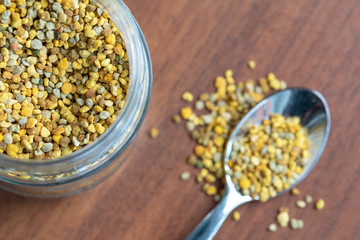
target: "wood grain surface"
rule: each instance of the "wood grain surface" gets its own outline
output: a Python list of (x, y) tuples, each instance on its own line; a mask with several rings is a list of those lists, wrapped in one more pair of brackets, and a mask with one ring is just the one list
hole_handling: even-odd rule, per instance
[[(189, 171), (194, 175), (198, 171), (186, 164), (185, 159), (192, 151), (193, 143), (184, 129), (184, 125), (174, 125), (170, 119), (185, 103), (180, 100), (181, 93), (190, 89), (195, 95), (212, 90), (213, 79), (229, 68), (234, 70), (236, 80), (256, 79), (270, 72), (287, 81), (290, 86), (301, 86), (315, 89), (324, 94), (330, 105), (332, 116), (332, 128), (328, 144), (322, 157), (312, 172), (299, 186), (303, 193), (309, 193), (315, 198), (324, 198), (326, 202), (325, 210), (317, 211), (309, 206), (303, 210), (295, 208), (295, 201), (300, 198), (285, 194), (266, 203), (251, 203), (238, 207), (242, 217), (238, 223), (228, 218), (214, 239), (360, 239), (360, 186), (359, 139), (360, 127), (360, 0), (220, 0), (186, 0), (176, 1), (154, 0), (134, 0), (126, 2), (139, 23), (147, 39), (153, 61), (154, 77), (153, 91), (149, 111), (129, 157), (118, 171), (101, 184), (82, 194), (67, 198), (44, 200), (25, 198), (0, 190), (0, 239), (37, 239), (41, 240), (84, 239), (129, 239), (184, 239), (201, 220), (216, 205), (211, 199), (203, 194), (194, 179), (184, 182), (179, 180), (179, 173)], [(274, 221), (277, 209), (282, 206), (289, 206), (292, 216), (303, 219), (306, 225), (303, 230), (280, 229), (272, 234), (265, 229)], [(155, 140), (149, 139), (148, 132), (151, 127), (158, 127), (161, 135)], [(254, 72), (248, 69), (246, 64), (251, 58), (258, 64)]]

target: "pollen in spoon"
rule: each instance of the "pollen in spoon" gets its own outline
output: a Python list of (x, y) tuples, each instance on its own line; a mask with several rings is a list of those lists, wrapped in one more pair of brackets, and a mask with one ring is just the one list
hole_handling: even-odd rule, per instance
[(247, 125), (243, 134), (234, 140), (232, 151), (228, 164), (230, 168), (229, 172), (236, 187), (243, 195), (249, 195), (254, 198), (259, 197), (261, 201), (266, 202), (270, 197), (274, 197), (280, 192), (290, 188), (297, 180), (308, 162), (310, 154), (309, 149), (309, 140), (307, 134), (307, 130), (301, 126), (299, 117), (287, 117), (277, 114), (272, 114), (269, 119), (264, 119), (260, 125)]

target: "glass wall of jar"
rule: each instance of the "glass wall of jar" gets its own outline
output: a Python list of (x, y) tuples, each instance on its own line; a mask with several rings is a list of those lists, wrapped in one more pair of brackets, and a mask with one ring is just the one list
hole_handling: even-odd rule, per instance
[(121, 0), (96, 0), (108, 13), (111, 19), (117, 26), (122, 34), (129, 55), (130, 73), (130, 81), (127, 95), (124, 107), (114, 123), (110, 126), (108, 130), (92, 143), (79, 150), (74, 152), (67, 156), (56, 159), (34, 160), (25, 160), (12, 158), (4, 154), (0, 154), (0, 187), (15, 193), (27, 196), (44, 197), (56, 197), (72, 195), (88, 189), (101, 181), (115, 170), (121, 165), (128, 155), (133, 141), (141, 125), (146, 113), (151, 93), (152, 79), (152, 68), (150, 56), (146, 41), (138, 24), (129, 10)]

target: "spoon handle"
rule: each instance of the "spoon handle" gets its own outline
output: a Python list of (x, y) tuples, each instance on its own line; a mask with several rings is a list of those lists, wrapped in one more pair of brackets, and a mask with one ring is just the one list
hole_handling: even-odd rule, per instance
[(213, 239), (219, 229), (225, 220), (227, 216), (231, 213), (233, 209), (242, 204), (248, 202), (252, 200), (250, 196), (242, 196), (238, 193), (233, 191), (237, 190), (227, 187), (224, 195), (220, 203), (209, 213), (207, 215), (198, 225), (185, 240), (204, 240)]

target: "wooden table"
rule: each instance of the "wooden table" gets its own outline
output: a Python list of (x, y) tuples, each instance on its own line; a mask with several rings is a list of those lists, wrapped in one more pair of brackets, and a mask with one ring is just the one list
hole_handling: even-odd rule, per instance
[[(290, 86), (302, 86), (315, 89), (324, 94), (330, 105), (332, 116), (332, 129), (328, 144), (323, 155), (314, 170), (299, 186), (303, 194), (309, 193), (315, 198), (325, 198), (326, 208), (319, 212), (309, 206), (302, 210), (295, 207), (297, 197), (285, 194), (266, 203), (252, 203), (241, 206), (237, 210), (241, 212), (241, 219), (238, 223), (228, 218), (215, 239), (360, 239), (360, 213), (358, 205), (360, 201), (360, 165), (357, 161), (359, 157), (360, 109), (360, 2), (356, 0), (337, 1), (333, 0), (256, 0), (213, 0), (199, 1), (189, 0), (175, 1), (154, 0), (150, 1), (126, 1), (137, 19), (147, 39), (152, 56), (154, 75), (153, 93), (148, 114), (129, 158), (117, 172), (100, 185), (80, 195), (61, 199), (40, 200), (20, 197), (0, 190), (0, 239), (87, 239), (162, 239), (171, 240), (184, 239), (204, 216), (215, 206), (214, 202), (200, 191), (200, 185), (193, 180), (185, 182), (179, 180), (179, 173), (189, 170), (193, 175), (198, 171), (185, 163), (186, 157), (191, 153), (193, 145), (182, 125), (175, 125), (169, 120), (185, 103), (180, 100), (181, 93), (189, 89), (196, 95), (213, 89), (213, 79), (229, 68), (233, 69), (237, 80), (257, 79), (270, 72), (287, 81)], [(306, 225), (303, 230), (280, 229), (275, 233), (270, 233), (266, 229), (270, 223), (274, 222), (277, 209), (282, 206), (289, 206), (292, 216), (303, 219)], [(155, 140), (149, 139), (148, 132), (151, 127), (158, 127), (161, 135)], [(254, 59), (258, 66), (251, 72), (246, 65), (249, 59)]]

